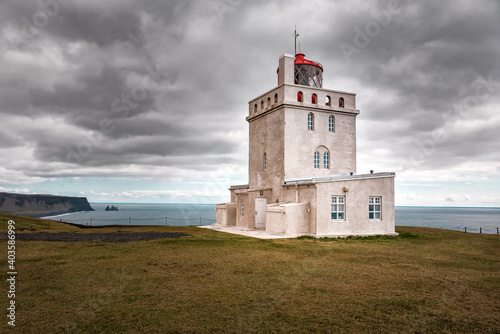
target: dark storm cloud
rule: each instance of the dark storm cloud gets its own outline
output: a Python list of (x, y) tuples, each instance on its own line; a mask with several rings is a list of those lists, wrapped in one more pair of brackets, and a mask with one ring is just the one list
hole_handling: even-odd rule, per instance
[[(71, 175), (77, 175), (80, 168), (99, 167), (105, 175), (118, 166), (144, 166), (143, 173), (148, 174), (147, 166), (169, 166), (182, 169), (212, 170), (225, 163), (244, 166), (247, 146), (247, 101), (276, 85), (276, 70), (279, 54), (293, 51), (292, 26), (297, 22), (303, 51), (325, 65), (325, 87), (356, 92), (361, 114), (357, 121), (372, 124), (371, 130), (359, 133), (358, 142), (369, 141), (390, 149), (394, 161), (405, 159), (417, 140), (426, 139), (435, 129), (446, 128), (448, 138), (436, 146), (436, 154), (427, 157), (429, 166), (440, 166), (441, 157), (446, 157), (447, 164), (459, 164), (463, 158), (490, 161), (491, 153), (499, 147), (493, 139), (499, 123), (458, 134), (447, 128), (455, 120), (443, 116), (475, 94), (474, 82), (480, 78), (490, 80), (498, 93), (500, 46), (499, 3), (494, 1), (427, 3), (401, 0), (397, 11), (371, 40), (348, 60), (339, 45), (343, 42), (355, 46), (356, 28), (362, 30), (389, 8), (389, 1), (319, 2), (312, 7), (307, 2), (267, 1), (223, 1), (227, 6), (217, 7), (217, 1), (148, 1), (61, 1), (57, 11), (33, 33), (34, 17), (43, 10), (36, 1), (7, 1), (0, 4), (0, 60), (5, 65), (0, 70), (0, 118), (12, 127), (0, 135), (0, 148), (12, 148), (24, 144), (37, 163), (15, 165), (31, 175), (56, 175), (64, 162), (71, 162)], [(491, 110), (481, 110), (484, 106), (499, 104), (496, 92), (467, 108), (470, 117), (484, 112), (485, 117), (492, 117)]]

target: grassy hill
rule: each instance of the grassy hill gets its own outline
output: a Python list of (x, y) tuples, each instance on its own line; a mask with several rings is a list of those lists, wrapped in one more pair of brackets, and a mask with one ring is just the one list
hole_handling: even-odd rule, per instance
[[(63, 224), (51, 223), (50, 229), (42, 229), (46, 222), (31, 218), (0, 215), (0, 229), (5, 221), (13, 218), (18, 226), (37, 226), (37, 231), (85, 233), (127, 231), (163, 231), (189, 233), (189, 237), (174, 239), (121, 243), (17, 241), (17, 328), (24, 333), (66, 332), (71, 333), (156, 333), (267, 333), (271, 332), (388, 333), (500, 333), (500, 237), (418, 227), (398, 227), (399, 236), (343, 239), (315, 239), (305, 238), (267, 241), (191, 227), (156, 227), (81, 229)], [(6, 293), (0, 293), (0, 305), (8, 305)], [(7, 243), (4, 238), (0, 243), (5, 259)]]

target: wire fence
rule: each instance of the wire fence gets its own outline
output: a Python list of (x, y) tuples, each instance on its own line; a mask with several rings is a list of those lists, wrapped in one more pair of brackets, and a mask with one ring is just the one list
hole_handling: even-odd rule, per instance
[[(59, 222), (65, 222), (79, 225), (94, 226), (99, 226), (111, 224), (116, 225), (144, 225), (142, 224), (137, 224), (137, 222), (142, 223), (145, 221), (152, 222), (157, 222), (153, 225), (163, 225), (168, 226), (169, 224), (172, 226), (180, 226), (174, 223), (183, 222), (183, 225), (199, 225), (199, 226), (204, 225), (204, 222), (214, 222), (217, 220), (202, 217), (188, 218), (163, 217), (153, 218), (138, 218), (130, 217), (128, 218), (106, 219), (91, 218), (75, 220), (61, 219), (60, 218)], [(99, 222), (104, 222), (108, 224), (99, 224)], [(184, 224), (187, 222), (189, 224)], [(193, 222), (191, 224), (188, 222)]]

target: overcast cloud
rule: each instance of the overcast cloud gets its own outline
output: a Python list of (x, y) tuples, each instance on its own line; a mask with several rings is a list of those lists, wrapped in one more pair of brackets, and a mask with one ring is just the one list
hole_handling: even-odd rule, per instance
[[(443, 204), (500, 206), (500, 140), (500, 2), (493, 0), (465, 1), (252, 1), (230, 0), (197, 1), (131, 0), (126, 1), (26, 0), (9, 0), (0, 3), (0, 190), (24, 192), (48, 192), (72, 195), (80, 193), (95, 201), (126, 191), (129, 180), (144, 180), (136, 192), (145, 194), (144, 201), (152, 200), (151, 192), (168, 193), (168, 197), (154, 197), (154, 201), (176, 201), (176, 191), (185, 198), (203, 193), (214, 202), (228, 199), (224, 189), (231, 183), (246, 182), (248, 157), (247, 102), (276, 85), (276, 69), (281, 53), (293, 53), (293, 30), (296, 23), (302, 52), (324, 65), (324, 88), (357, 92), (358, 121), (358, 171), (394, 171), (398, 173), (397, 204)], [(90, 184), (104, 184), (112, 179), (112, 186), (100, 196), (97, 189), (74, 189), (87, 180)], [(199, 190), (208, 183), (218, 184), (217, 190)], [(115, 198), (127, 202), (127, 196)]]

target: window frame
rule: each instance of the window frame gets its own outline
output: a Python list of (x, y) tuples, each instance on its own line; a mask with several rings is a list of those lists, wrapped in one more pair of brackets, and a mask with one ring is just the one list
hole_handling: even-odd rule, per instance
[(314, 154), (314, 158), (313, 163), (314, 169), (320, 169), (320, 153), (317, 151), (315, 151)]
[(244, 217), (244, 200), (241, 200), (241, 216)]
[[(368, 206), (369, 220), (382, 220), (382, 196), (369, 196)], [(377, 209), (378, 206), (378, 211)], [(377, 216), (378, 213), (378, 218)]]
[(310, 131), (314, 131), (314, 115), (311, 111), (308, 115), (307, 122), (308, 130)]
[(334, 133), (335, 133), (335, 117), (334, 115), (330, 115), (329, 117), (329, 121), (328, 126), (329, 132)]
[(330, 169), (330, 155), (328, 151), (323, 153), (323, 169)]
[[(332, 195), (331, 197), (331, 201), (330, 220), (333, 221), (345, 221), (346, 219), (346, 196), (344, 195)], [(342, 210), (339, 208), (342, 207)], [(335, 217), (334, 219), (334, 215), (335, 213)], [(341, 213), (341, 218), (340, 216)]]

